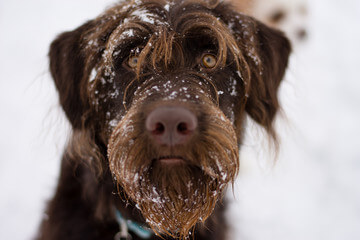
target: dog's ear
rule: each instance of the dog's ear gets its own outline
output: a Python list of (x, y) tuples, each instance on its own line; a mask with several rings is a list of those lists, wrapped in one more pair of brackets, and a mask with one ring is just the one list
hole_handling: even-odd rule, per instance
[(275, 134), (272, 125), (274, 118), (279, 108), (279, 104), (277, 96), (277, 92), (281, 81), (284, 76), (288, 61), (289, 55), (291, 51), (291, 46), (289, 41), (282, 32), (271, 28), (251, 17), (242, 14), (232, 10), (231, 6), (225, 4), (218, 7), (221, 18), (229, 28), (234, 37), (240, 52), (242, 61), (239, 63), (243, 69), (242, 74), (243, 80), (246, 84), (247, 98), (245, 109), (249, 116), (266, 129), (269, 134), (275, 138)]
[[(251, 78), (247, 102), (245, 108), (246, 112), (258, 123), (267, 129), (272, 135), (272, 122), (279, 108), (279, 104), (277, 94), (280, 83), (284, 76), (286, 68), (287, 68), (289, 55), (291, 51), (291, 46), (289, 40), (285, 37), (283, 33), (277, 30), (270, 28), (263, 24), (256, 21), (257, 47), (256, 51), (260, 60), (261, 65), (260, 70), (254, 70), (259, 72), (251, 72)], [(254, 71), (251, 68), (250, 71)]]
[(72, 31), (63, 33), (56, 38), (51, 44), (49, 53), (51, 74), (54, 80), (59, 96), (60, 103), (68, 119), (74, 128), (82, 128), (82, 118), (89, 105), (82, 93), (83, 91), (83, 79), (85, 59), (81, 49), (81, 40), (82, 34), (91, 26), (91, 21)]

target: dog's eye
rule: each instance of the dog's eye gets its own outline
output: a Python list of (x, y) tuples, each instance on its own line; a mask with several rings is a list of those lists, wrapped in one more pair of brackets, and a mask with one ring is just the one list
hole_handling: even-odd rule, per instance
[(211, 54), (205, 54), (202, 59), (202, 63), (204, 67), (209, 68), (214, 68), (217, 62), (217, 58)]
[(286, 13), (285, 12), (281, 10), (278, 10), (274, 12), (270, 17), (270, 22), (272, 22), (274, 24), (278, 23), (284, 19), (286, 15)]
[(128, 62), (128, 66), (133, 69), (137, 67), (139, 59), (139, 57), (135, 56), (131, 56), (133, 57), (129, 57)]

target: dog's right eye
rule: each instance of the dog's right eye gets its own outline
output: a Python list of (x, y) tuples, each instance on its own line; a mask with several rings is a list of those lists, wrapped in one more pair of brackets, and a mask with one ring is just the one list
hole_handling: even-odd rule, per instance
[(129, 57), (128, 62), (129, 63), (127, 63), (130, 68), (135, 69), (137, 66), (139, 61), (139, 57), (137, 56), (131, 56), (133, 57)]

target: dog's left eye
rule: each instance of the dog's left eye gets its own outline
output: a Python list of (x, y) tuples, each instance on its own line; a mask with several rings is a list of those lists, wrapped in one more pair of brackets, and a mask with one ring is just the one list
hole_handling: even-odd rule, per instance
[(128, 62), (128, 66), (133, 69), (137, 67), (139, 61), (139, 57), (135, 56), (131, 56), (133, 57), (129, 57)]
[(278, 10), (274, 12), (270, 17), (270, 22), (272, 22), (274, 24), (280, 23), (284, 18), (285, 20), (286, 14), (285, 12), (281, 10)]
[(217, 62), (217, 58), (214, 55), (210, 54), (205, 54), (202, 58), (202, 63), (204, 67), (209, 68), (214, 68)]

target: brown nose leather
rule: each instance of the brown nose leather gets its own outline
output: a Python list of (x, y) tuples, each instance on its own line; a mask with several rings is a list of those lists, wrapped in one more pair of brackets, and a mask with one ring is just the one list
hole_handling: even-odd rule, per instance
[(197, 117), (190, 111), (183, 107), (163, 106), (155, 109), (147, 116), (146, 121), (146, 128), (149, 132), (151, 137), (157, 144), (162, 145), (172, 146), (184, 144), (189, 140), (194, 133), (196, 129), (198, 124)]

